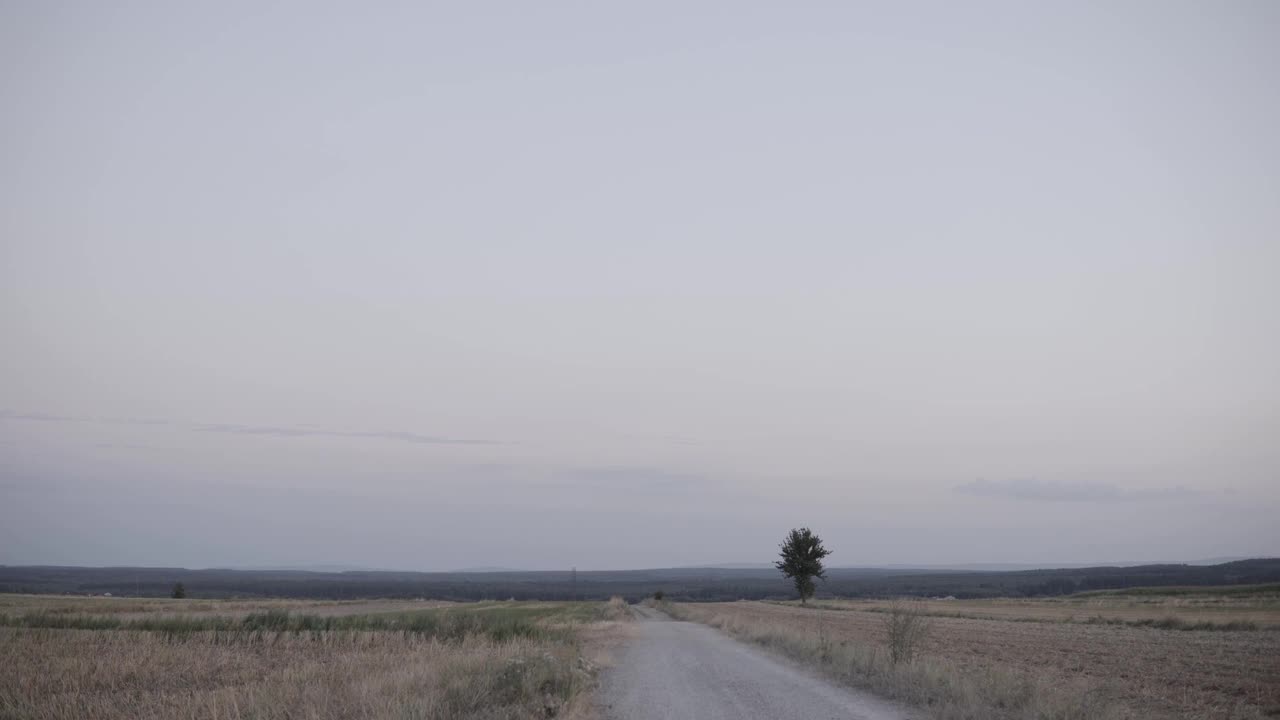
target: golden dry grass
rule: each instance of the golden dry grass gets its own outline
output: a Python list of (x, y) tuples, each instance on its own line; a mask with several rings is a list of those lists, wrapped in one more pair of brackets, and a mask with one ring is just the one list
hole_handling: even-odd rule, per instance
[[(0, 627), (0, 718), (39, 720), (82, 718), (93, 720), (184, 718), (202, 719), (343, 718), (590, 718), (590, 692), (598, 665), (608, 659), (608, 649), (626, 635), (626, 620), (615, 603), (507, 603), (456, 606), (428, 612), (466, 613), (493, 619), (501, 634), (480, 631), (460, 637), (439, 637), (419, 632), (378, 630), (160, 632), (124, 629), (56, 629), (45, 627)], [(173, 601), (106, 600), (106, 604), (67, 603), (62, 598), (4, 597), (0, 603), (6, 613), (61, 612), (73, 617), (167, 616), (240, 616), (263, 611), (404, 612), (404, 604), (322, 604), (288, 601), (181, 601), (200, 608), (179, 614)], [(512, 623), (530, 623), (547, 629), (515, 636), (507, 632)]]
[(1280, 713), (1280, 633), (1269, 631), (1186, 631), (1119, 625), (940, 616), (930, 618), (932, 628), (916, 661), (897, 668), (888, 663), (886, 618), (879, 603), (844, 603), (839, 611), (766, 603), (743, 602), (716, 604), (679, 604), (677, 613), (817, 665), (842, 680), (923, 706), (941, 718), (1208, 718), (1261, 718)]
[(121, 617), (208, 615), (239, 617), (254, 612), (281, 610), (325, 617), (390, 612), (399, 612), (451, 606), (455, 604), (447, 601), (387, 600), (351, 600), (255, 599), (251, 600), (140, 598), (88, 596), (0, 594), (0, 615), (18, 615), (31, 612)]

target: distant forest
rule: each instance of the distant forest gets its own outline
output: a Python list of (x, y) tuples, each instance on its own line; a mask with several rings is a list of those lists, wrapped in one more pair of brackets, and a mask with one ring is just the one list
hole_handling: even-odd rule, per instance
[[(332, 599), (377, 598), (419, 598), (453, 600), (605, 599), (616, 594), (633, 601), (660, 591), (672, 600), (701, 601), (789, 598), (794, 594), (789, 582), (773, 569), (687, 568), (624, 571), (518, 571), (439, 573), (370, 571), (328, 572), (118, 567), (0, 566), (0, 592), (166, 597), (175, 583), (182, 582), (190, 598), (273, 597)], [(976, 598), (1054, 596), (1083, 591), (1149, 586), (1200, 586), (1280, 582), (1280, 558), (1236, 561), (1206, 567), (1180, 564), (1011, 571), (935, 571), (843, 568), (827, 570), (828, 580), (819, 583), (818, 597), (866, 598), (900, 596)]]

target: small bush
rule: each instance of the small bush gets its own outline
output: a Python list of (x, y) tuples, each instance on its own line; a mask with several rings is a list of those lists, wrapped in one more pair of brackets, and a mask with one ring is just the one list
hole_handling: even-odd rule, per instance
[(913, 607), (901, 602), (896, 602), (891, 607), (884, 622), (888, 638), (888, 647), (892, 664), (910, 663), (919, 652), (920, 646), (927, 637), (931, 629), (931, 622), (917, 607)]
[(601, 606), (599, 614), (599, 619), (606, 620), (628, 620), (632, 619), (632, 614), (630, 606), (622, 596), (612, 596), (609, 601)]

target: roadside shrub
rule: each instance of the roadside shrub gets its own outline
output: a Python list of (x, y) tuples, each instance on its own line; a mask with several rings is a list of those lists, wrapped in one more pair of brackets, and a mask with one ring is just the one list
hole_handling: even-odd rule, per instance
[(931, 622), (918, 608), (902, 602), (895, 602), (891, 607), (885, 619), (885, 626), (891, 663), (895, 665), (911, 662), (918, 653), (920, 646), (927, 637), (931, 629)]
[(599, 613), (600, 619), (607, 620), (628, 620), (632, 619), (632, 615), (629, 603), (621, 596), (612, 596), (609, 601), (601, 606)]

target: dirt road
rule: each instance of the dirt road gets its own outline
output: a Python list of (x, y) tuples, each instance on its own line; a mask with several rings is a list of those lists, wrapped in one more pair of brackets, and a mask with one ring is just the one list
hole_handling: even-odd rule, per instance
[(598, 697), (605, 717), (615, 720), (757, 720), (906, 720), (911, 716), (894, 704), (836, 686), (703, 625), (674, 621), (651, 609), (633, 605), (640, 619), (637, 636), (618, 657), (616, 663), (606, 674)]

